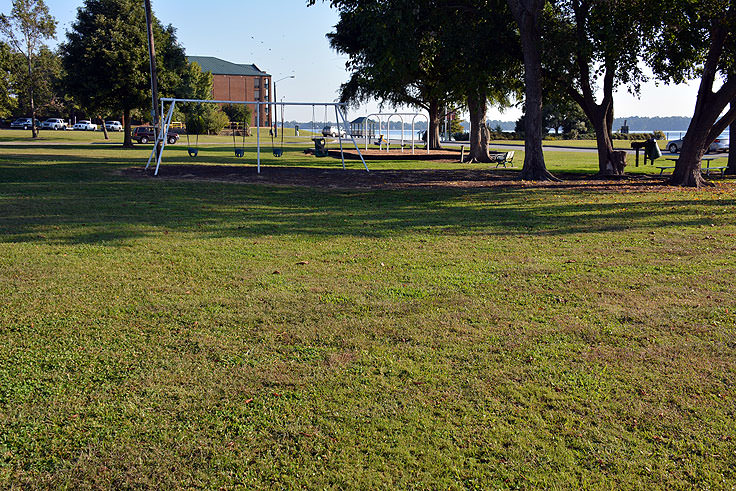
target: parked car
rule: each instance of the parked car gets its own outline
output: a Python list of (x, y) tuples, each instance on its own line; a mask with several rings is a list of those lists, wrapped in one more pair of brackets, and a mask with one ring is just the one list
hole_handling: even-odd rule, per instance
[(322, 132), (323, 136), (328, 137), (328, 136), (335, 137), (346, 137), (346, 132), (342, 129), (338, 129), (338, 127), (336, 126), (325, 126), (322, 130)]
[[(154, 130), (153, 126), (141, 126), (134, 128), (132, 134), (132, 139), (133, 139), (140, 143), (145, 144), (154, 140), (155, 139)], [(167, 132), (167, 142), (170, 144), (175, 144), (179, 139), (179, 135), (171, 131)]]
[(79, 130), (96, 131), (97, 129), (97, 125), (93, 123), (89, 120), (81, 120), (74, 124), (73, 129), (75, 130)]
[(41, 129), (63, 130), (67, 130), (67, 123), (63, 119), (57, 118), (49, 118), (44, 121), (41, 125)]
[(32, 119), (30, 118), (19, 118), (17, 119), (11, 123), (10, 127), (14, 129), (19, 128), (26, 130), (30, 129), (32, 125)]
[[(729, 137), (724, 135), (720, 135), (709, 147), (708, 152), (729, 152)], [(666, 148), (672, 153), (679, 153), (682, 148), (683, 139), (679, 139), (675, 140), (668, 141)]]
[(109, 131), (123, 131), (123, 127), (120, 121), (105, 121), (105, 128)]

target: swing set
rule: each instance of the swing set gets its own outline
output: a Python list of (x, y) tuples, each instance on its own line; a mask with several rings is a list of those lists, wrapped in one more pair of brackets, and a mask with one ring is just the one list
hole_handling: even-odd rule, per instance
[[(149, 168), (154, 160), (156, 164), (154, 175), (158, 175), (167, 140), (162, 135), (166, 135), (172, 123), (172, 117), (177, 103), (183, 104), (192, 103), (201, 104), (205, 103), (220, 104), (244, 104), (256, 106), (256, 154), (257, 172), (260, 173), (261, 169), (260, 106), (281, 106), (281, 137), (279, 149), (272, 133), (271, 140), (272, 153), (274, 157), (282, 157), (284, 150), (284, 106), (312, 106), (312, 134), (315, 134), (314, 122), (315, 106), (323, 105), (327, 116), (329, 106), (334, 108), (339, 133), (338, 137), (343, 170), (346, 169), (343, 143), (342, 128), (349, 128), (347, 119), (345, 103), (327, 102), (290, 102), (282, 101), (277, 103), (260, 101), (236, 101), (166, 98), (160, 98), (160, 119), (163, 130), (158, 132), (158, 136), (145, 168)], [(233, 133), (233, 141), (234, 153), (237, 158), (243, 158), (245, 154), (246, 132), (244, 127), (239, 147), (234, 129)], [(187, 151), (189, 156), (193, 158), (198, 157), (198, 136), (201, 128), (197, 128), (195, 132), (195, 145), (191, 146), (189, 130), (187, 132)], [(320, 153), (319, 157), (327, 155), (325, 139), (314, 137), (315, 149), (315, 154)], [(346, 138), (351, 141), (366, 171), (369, 170), (356, 140), (351, 135)], [(320, 143), (321, 152), (317, 152)], [(155, 152), (160, 146), (160, 153)]]

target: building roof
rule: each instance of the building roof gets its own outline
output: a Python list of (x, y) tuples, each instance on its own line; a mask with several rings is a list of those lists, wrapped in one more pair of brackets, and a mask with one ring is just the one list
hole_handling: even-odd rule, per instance
[(271, 76), (262, 71), (254, 64), (236, 64), (215, 57), (199, 56), (187, 56), (189, 62), (196, 62), (201, 68), (203, 72), (209, 72), (213, 74), (220, 75), (258, 76)]
[[(352, 123), (349, 124), (365, 124), (366, 120), (366, 117), (360, 117), (350, 122)], [(374, 120), (371, 119), (368, 121), (372, 124), (375, 124), (378, 123)]]

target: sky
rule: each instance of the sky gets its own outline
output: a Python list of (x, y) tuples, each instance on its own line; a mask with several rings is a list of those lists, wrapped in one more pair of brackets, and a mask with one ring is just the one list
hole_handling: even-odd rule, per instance
[[(296, 78), (284, 80), (276, 84), (277, 98), (296, 102), (333, 101), (337, 98), (340, 85), (346, 81), (349, 75), (345, 68), (346, 58), (331, 49), (325, 35), (332, 30), (338, 19), (337, 13), (327, 3), (318, 1), (315, 6), (307, 7), (306, 0), (212, 0), (205, 2), (198, 0), (151, 0), (154, 14), (163, 24), (171, 24), (177, 28), (177, 37), (189, 55), (218, 57), (234, 63), (253, 64), (272, 75), (274, 81), (292, 75)], [(625, 89), (618, 92), (614, 100), (616, 117), (641, 116), (691, 116), (694, 109), (698, 84), (670, 86), (662, 85), (656, 86), (653, 82), (644, 84), (640, 99), (629, 95)], [(82, 0), (45, 0), (52, 14), (59, 22), (55, 44), (63, 40), (74, 19)], [(489, 108), (488, 119), (516, 120), (522, 111), (514, 107), (501, 112), (496, 108)], [(309, 121), (312, 117), (311, 108), (286, 108), (285, 120)], [(349, 110), (349, 119), (378, 111), (378, 102), (374, 101), (360, 108)], [(12, 5), (12, 0), (0, 0), (0, 12), (9, 13)], [(320, 110), (315, 119), (324, 120), (324, 110)]]

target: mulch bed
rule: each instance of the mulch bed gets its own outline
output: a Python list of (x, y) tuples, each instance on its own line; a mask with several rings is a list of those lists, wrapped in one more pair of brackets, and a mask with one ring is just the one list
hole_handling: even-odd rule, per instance
[(560, 182), (538, 182), (522, 181), (518, 179), (518, 170), (453, 169), (387, 170), (373, 170), (369, 172), (357, 169), (294, 167), (262, 167), (260, 175), (253, 166), (216, 165), (172, 165), (162, 165), (158, 176), (154, 178), (152, 169), (147, 171), (141, 166), (127, 168), (122, 171), (123, 175), (135, 178), (151, 178), (169, 180), (193, 180), (246, 183), (323, 188), (357, 189), (446, 188), (481, 188), (494, 187), (527, 188), (531, 187), (592, 189), (603, 190), (632, 190), (643, 191), (668, 189), (665, 178), (639, 175), (613, 179), (597, 179), (587, 174), (570, 174), (558, 175), (564, 179)]
[[(397, 160), (414, 160), (444, 162), (459, 162), (461, 155), (460, 149), (453, 149), (431, 150), (428, 154), (426, 149), (415, 147), (415, 154), (412, 154), (411, 147), (405, 148), (403, 152), (398, 148), (388, 151), (371, 148), (366, 150), (361, 146), (360, 151), (366, 161)], [(361, 159), (352, 144), (350, 147), (344, 147), (344, 155), (346, 159), (353, 160)], [(333, 144), (329, 151), (329, 155), (340, 160), (340, 153), (339, 146), (336, 150)], [(468, 150), (466, 149), (464, 158), (468, 158)]]

